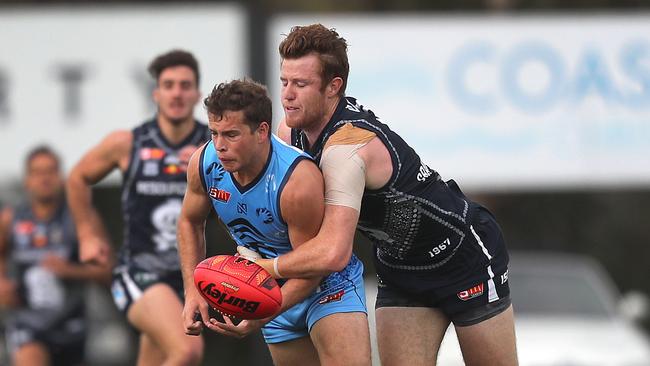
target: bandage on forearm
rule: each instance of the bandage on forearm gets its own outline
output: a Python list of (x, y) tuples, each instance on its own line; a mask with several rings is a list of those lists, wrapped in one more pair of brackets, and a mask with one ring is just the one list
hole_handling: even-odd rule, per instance
[(325, 184), (325, 204), (346, 206), (360, 211), (362, 195), (365, 189), (366, 173), (365, 163), (358, 153), (359, 150), (375, 137), (374, 133), (347, 124), (330, 137), (321, 157), (320, 165), (323, 173)]

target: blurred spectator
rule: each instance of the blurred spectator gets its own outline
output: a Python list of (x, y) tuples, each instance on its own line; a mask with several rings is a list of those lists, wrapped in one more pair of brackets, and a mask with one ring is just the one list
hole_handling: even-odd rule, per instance
[(86, 333), (86, 329), (83, 281), (92, 280), (108, 283), (110, 276), (109, 266), (79, 264), (78, 247), (74, 225), (63, 197), (63, 179), (58, 156), (48, 146), (39, 146), (30, 151), (26, 159), (24, 188), (27, 194), (27, 200), (16, 207), (4, 207), (0, 216), (0, 307), (7, 311), (6, 326), (6, 338), (13, 365), (74, 365), (83, 364)]

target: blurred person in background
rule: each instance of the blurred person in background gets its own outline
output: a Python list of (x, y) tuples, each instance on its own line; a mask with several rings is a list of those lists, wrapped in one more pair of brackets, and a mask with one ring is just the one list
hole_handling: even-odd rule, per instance
[(84, 295), (84, 281), (93, 280), (106, 284), (110, 283), (110, 267), (105, 264), (83, 264), (79, 262), (77, 238), (74, 225), (63, 196), (64, 184), (59, 158), (48, 146), (38, 146), (28, 153), (25, 163), (25, 175), (24, 186), (28, 197), (24, 203), (14, 208), (5, 207), (0, 215), (0, 306), (7, 310), (6, 338), (13, 365), (83, 365), (86, 331)]
[[(187, 333), (199, 335), (204, 325), (220, 334), (241, 338), (261, 328), (275, 365), (370, 365), (370, 342), (363, 282), (363, 265), (354, 255), (344, 268), (328, 276), (281, 281), (282, 301), (278, 316), (259, 320), (244, 320), (236, 325), (226, 316), (223, 323), (208, 317), (208, 305), (194, 285), (193, 269), (207, 255), (203, 236), (207, 215), (214, 209), (237, 244), (238, 253), (251, 258), (272, 258), (291, 250), (317, 234), (321, 224), (324, 210), (323, 181), (321, 172), (308, 155), (280, 141), (271, 131), (272, 104), (265, 87), (249, 80), (236, 80), (216, 86), (204, 103), (208, 111), (212, 140), (193, 156), (189, 165), (187, 190), (179, 223), (179, 247), (184, 275), (186, 294), (184, 321)], [(213, 192), (228, 192), (227, 200)], [(198, 312), (203, 321), (194, 320)]]
[(346, 41), (335, 31), (318, 24), (294, 27), (280, 45), (282, 94), (285, 119), (280, 125), (279, 134), (284, 140), (306, 151), (318, 161), (324, 175), (326, 207), (322, 226), (317, 237), (278, 258), (274, 272), (272, 260), (262, 259), (257, 262), (276, 276), (288, 278), (321, 275), (340, 270), (351, 257), (355, 229), (359, 229), (374, 244), (374, 260), (378, 278), (376, 309), (377, 336), (380, 358), (383, 365), (435, 364), (440, 344), (450, 323), (454, 324), (465, 362), (469, 365), (517, 365), (513, 311), (509, 295), (508, 275), (508, 255), (500, 229), (493, 216), (487, 209), (467, 199), (453, 180), (444, 181), (438, 173), (427, 166), (405, 141), (353, 98), (345, 96), (349, 70)]
[(154, 58), (149, 67), (149, 72), (156, 81), (153, 97), (158, 109), (156, 116), (132, 130), (119, 130), (111, 133), (85, 154), (72, 171), (67, 184), (69, 204), (78, 230), (81, 261), (105, 265), (113, 262), (111, 246), (103, 224), (97, 210), (92, 206), (91, 187), (117, 168), (123, 174), (122, 201), (125, 235), (113, 274), (111, 290), (115, 304), (125, 314), (127, 319), (141, 334), (137, 365), (195, 365), (201, 362), (203, 351), (202, 337), (190, 337), (184, 333), (181, 314), (183, 307), (183, 287), (176, 241), (176, 225), (186, 187), (186, 169), (189, 158), (196, 148), (211, 138), (207, 126), (193, 119), (194, 107), (200, 98), (199, 83), (200, 77), (198, 63), (192, 54), (181, 50), (173, 50)]

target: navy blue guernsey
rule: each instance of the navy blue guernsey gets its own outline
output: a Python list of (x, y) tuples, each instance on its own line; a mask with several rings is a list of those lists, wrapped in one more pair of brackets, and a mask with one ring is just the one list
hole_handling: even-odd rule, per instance
[(447, 263), (467, 240), (474, 240), (470, 232), (472, 217), (477, 205), (467, 199), (453, 180), (445, 182), (438, 173), (423, 163), (417, 153), (398, 135), (386, 125), (379, 121), (372, 111), (364, 109), (354, 98), (346, 97), (341, 99), (334, 114), (313, 146), (309, 146), (306, 136), (299, 130), (292, 130), (292, 144), (297, 147), (306, 151), (319, 162), (327, 139), (346, 123), (373, 132), (385, 145), (392, 159), (393, 173), (386, 185), (379, 190), (364, 190), (358, 228), (375, 246), (375, 261), (382, 266), (396, 270), (415, 271), (436, 269)]
[(83, 283), (77, 281), (60, 279), (39, 264), (48, 255), (56, 255), (69, 261), (78, 263), (78, 244), (73, 221), (66, 207), (62, 205), (49, 221), (38, 220), (34, 215), (29, 204), (15, 208), (10, 233), (11, 253), (11, 272), (18, 285), (18, 292), (24, 306), (15, 310), (11, 317), (13, 321), (35, 330), (46, 332), (55, 332), (63, 337), (73, 337), (85, 328), (84, 320)]
[(119, 258), (120, 264), (149, 272), (163, 274), (180, 270), (176, 236), (176, 226), (187, 184), (186, 177), (186, 162), (181, 161), (181, 152), (185, 149), (197, 148), (210, 139), (210, 132), (206, 125), (196, 122), (194, 129), (185, 140), (175, 146), (166, 140), (155, 118), (133, 129), (133, 145), (129, 165), (125, 172), (122, 190), (122, 208), (124, 219), (124, 239)]
[(207, 143), (201, 155), (200, 170), (201, 181), (206, 192), (211, 199), (214, 208), (219, 218), (226, 226), (230, 234), (238, 245), (242, 245), (256, 251), (264, 258), (272, 258), (285, 253), (292, 249), (289, 239), (287, 224), (283, 221), (280, 205), (280, 198), (285, 185), (296, 165), (302, 160), (311, 158), (306, 154), (282, 142), (272, 134), (269, 155), (265, 166), (259, 176), (252, 182), (246, 186), (240, 186), (233, 176), (224, 169), (216, 153), (213, 142)]

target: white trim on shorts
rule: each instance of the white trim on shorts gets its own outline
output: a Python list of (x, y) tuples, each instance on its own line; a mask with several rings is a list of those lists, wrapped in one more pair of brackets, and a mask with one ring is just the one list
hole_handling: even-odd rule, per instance
[[(497, 293), (493, 278), (494, 278), (494, 274), (492, 270), (491, 265), (488, 264), (487, 271), (489, 275), (488, 286), (488, 303), (491, 303), (500, 299)], [(489, 253), (487, 249), (484, 245), (481, 239), (474, 229), (472, 225), (470, 225), (470, 229), (477, 242), (481, 248), (486, 257), (491, 261), (492, 257)]]
[(126, 286), (126, 289), (131, 299), (131, 304), (135, 303), (143, 294), (142, 290), (138, 287), (129, 274), (127, 269), (125, 268), (120, 273), (123, 281)]

